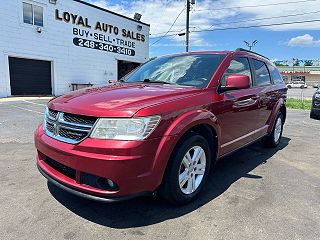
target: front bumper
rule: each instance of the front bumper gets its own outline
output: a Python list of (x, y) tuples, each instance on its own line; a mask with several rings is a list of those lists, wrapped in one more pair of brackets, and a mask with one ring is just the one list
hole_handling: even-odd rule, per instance
[(319, 117), (320, 117), (320, 100), (318, 99), (313, 99), (312, 108), (311, 110), (313, 114)]
[(319, 117), (320, 117), (320, 107), (318, 108), (313, 107), (311, 110), (313, 114), (314, 114)]
[(37, 164), (38, 169), (41, 174), (51, 183), (57, 187), (65, 191), (80, 197), (85, 198), (91, 200), (102, 202), (106, 202), (109, 203), (123, 201), (131, 199), (136, 197), (143, 196), (148, 196), (152, 195), (152, 193), (146, 192), (134, 194), (128, 196), (116, 197), (111, 198), (109, 197), (105, 197), (92, 195), (84, 192), (79, 191), (79, 189), (76, 189), (69, 187), (58, 181), (49, 175)]
[[(154, 167), (155, 158), (161, 138), (139, 141), (121, 141), (92, 139), (88, 138), (76, 145), (61, 142), (45, 135), (41, 125), (35, 133), (35, 145), (37, 149), (37, 165), (41, 173), (51, 182), (57, 186), (69, 192), (91, 199), (109, 202), (123, 200), (134, 196), (149, 194), (153, 192), (159, 187), (163, 173), (159, 173)], [(88, 174), (111, 180), (119, 187), (115, 190), (107, 190), (81, 183), (81, 178), (82, 174)], [(50, 158), (75, 172), (74, 177), (56, 169), (45, 160)]]

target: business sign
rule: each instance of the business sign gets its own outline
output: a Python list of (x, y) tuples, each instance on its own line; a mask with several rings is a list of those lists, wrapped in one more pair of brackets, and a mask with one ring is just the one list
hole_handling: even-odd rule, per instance
[(55, 19), (59, 21), (74, 25), (72, 31), (73, 37), (73, 43), (75, 46), (97, 50), (109, 52), (130, 56), (135, 56), (136, 52), (135, 48), (137, 43), (147, 44), (145, 35), (138, 32), (133, 31), (129, 29), (109, 24), (99, 21), (94, 22), (90, 22), (89, 18), (65, 11), (61, 12), (57, 9), (55, 11)]

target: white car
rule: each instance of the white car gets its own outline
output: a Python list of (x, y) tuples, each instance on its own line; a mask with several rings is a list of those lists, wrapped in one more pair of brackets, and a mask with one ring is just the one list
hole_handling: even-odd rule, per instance
[(302, 88), (300, 89), (306, 88), (308, 87), (306, 83), (302, 81), (296, 81), (298, 82), (293, 82), (289, 83), (286, 85), (288, 89), (295, 88)]

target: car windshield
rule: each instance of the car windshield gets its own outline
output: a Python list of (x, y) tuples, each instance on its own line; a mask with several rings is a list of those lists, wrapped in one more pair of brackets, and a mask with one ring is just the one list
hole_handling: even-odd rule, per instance
[(211, 79), (222, 61), (226, 55), (222, 54), (187, 54), (189, 55), (169, 56), (161, 57), (148, 62), (135, 70), (120, 80), (127, 83), (141, 83), (139, 82), (168, 84), (177, 85), (190, 86), (199, 88), (203, 88), (207, 87)]

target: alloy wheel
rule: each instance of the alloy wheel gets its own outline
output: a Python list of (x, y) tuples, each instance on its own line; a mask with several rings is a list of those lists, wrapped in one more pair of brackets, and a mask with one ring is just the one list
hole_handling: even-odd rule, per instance
[(282, 121), (280, 117), (277, 120), (275, 127), (274, 134), (274, 141), (276, 144), (279, 140), (281, 135), (282, 129)]
[(203, 179), (205, 173), (207, 160), (205, 152), (203, 148), (199, 146), (194, 146), (188, 150), (184, 156), (181, 163), (179, 171), (179, 184), (180, 188), (183, 193), (188, 195), (191, 194), (197, 190), (201, 183)]

